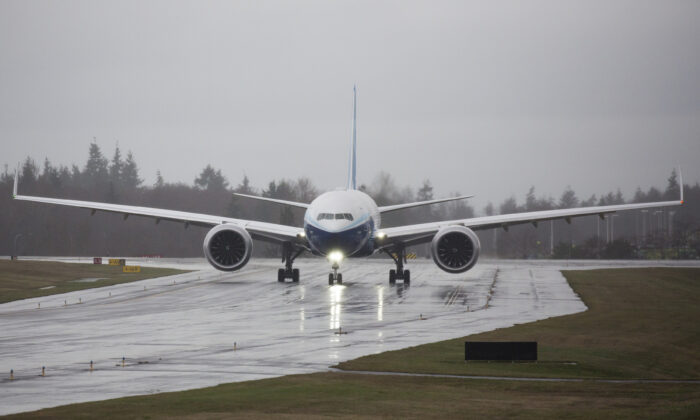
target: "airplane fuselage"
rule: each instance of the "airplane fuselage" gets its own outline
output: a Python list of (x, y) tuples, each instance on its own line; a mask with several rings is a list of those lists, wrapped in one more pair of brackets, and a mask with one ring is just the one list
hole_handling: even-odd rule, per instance
[(378, 207), (370, 196), (358, 190), (339, 190), (324, 193), (311, 202), (304, 215), (304, 231), (313, 252), (320, 255), (327, 255), (332, 252), (341, 252), (344, 257), (357, 257), (371, 255), (374, 251), (374, 235), (380, 226), (381, 220)]

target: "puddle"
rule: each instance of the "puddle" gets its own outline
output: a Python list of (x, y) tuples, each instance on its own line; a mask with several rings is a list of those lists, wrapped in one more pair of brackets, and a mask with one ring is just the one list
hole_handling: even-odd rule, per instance
[(96, 282), (101, 280), (105, 280), (107, 278), (82, 278), (84, 279), (73, 280), (73, 282), (85, 283)]

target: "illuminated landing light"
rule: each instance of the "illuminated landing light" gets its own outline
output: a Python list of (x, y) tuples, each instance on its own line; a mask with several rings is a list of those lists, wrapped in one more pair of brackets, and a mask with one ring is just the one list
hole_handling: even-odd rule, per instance
[(377, 238), (375, 239), (380, 239), (380, 240), (385, 238), (386, 236), (386, 234), (385, 233), (380, 231), (381, 232), (377, 232), (375, 236)]
[(341, 251), (333, 251), (328, 254), (328, 258), (331, 262), (336, 263), (340, 263), (343, 259), (344, 257)]
[(304, 231), (300, 231), (297, 235), (298, 238), (302, 238), (306, 237), (306, 235)]

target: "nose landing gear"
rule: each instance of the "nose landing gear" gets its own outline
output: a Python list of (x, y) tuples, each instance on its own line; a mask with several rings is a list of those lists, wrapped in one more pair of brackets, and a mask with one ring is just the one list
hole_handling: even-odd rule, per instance
[(338, 284), (342, 284), (342, 274), (338, 272), (339, 266), (337, 262), (334, 262), (331, 268), (332, 268), (333, 272), (329, 274), (329, 285)]
[(278, 282), (285, 282), (285, 279), (290, 278), (295, 283), (299, 282), (300, 270), (292, 267), (293, 261), (304, 251), (303, 247), (296, 250), (294, 248), (290, 242), (285, 242), (283, 245), (283, 255), (282, 260), (285, 264), (285, 268), (280, 268), (278, 271)]
[(386, 249), (384, 250), (394, 261), (396, 265), (396, 269), (391, 269), (389, 273), (389, 283), (393, 286), (396, 282), (396, 280), (403, 280), (403, 283), (406, 285), (410, 284), (410, 270), (404, 270), (404, 264), (406, 261), (406, 256), (405, 247), (401, 246), (395, 248), (391, 251)]

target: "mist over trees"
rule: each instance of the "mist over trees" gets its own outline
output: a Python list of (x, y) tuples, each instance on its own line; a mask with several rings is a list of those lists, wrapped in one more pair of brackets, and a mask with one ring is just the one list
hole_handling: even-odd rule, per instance
[[(88, 158), (84, 165), (55, 165), (46, 157), (40, 165), (28, 156), (20, 166), (19, 192), (25, 194), (154, 207), (301, 226), (303, 222), (303, 210), (231, 195), (232, 192), (308, 203), (321, 193), (308, 178), (278, 179), (256, 184), (246, 176), (238, 182), (229, 180), (220, 169), (207, 165), (191, 184), (167, 182), (158, 171), (154, 185), (144, 185), (135, 157), (130, 150), (125, 153), (117, 146), (109, 158), (94, 140), (89, 146)], [(565, 221), (540, 222), (537, 227), (530, 224), (478, 231), (484, 255), (505, 258), (697, 258), (700, 254), (700, 185), (685, 185), (685, 205), (671, 209), (623, 212), (601, 219), (597, 216), (573, 218), (570, 224)], [(91, 216), (90, 210), (15, 201), (11, 198), (14, 172), (6, 164), (0, 176), (0, 254), (41, 255), (118, 255), (123, 256), (160, 255), (170, 257), (202, 256), (202, 240), (208, 230), (197, 227), (185, 228), (182, 223), (163, 221), (156, 226), (153, 220), (135, 216), (124, 219), (122, 215), (98, 212)], [(582, 198), (569, 186), (557, 198), (538, 195), (534, 185), (521, 197), (507, 197), (500, 203), (490, 203), (478, 212), (465, 200), (393, 212), (383, 215), (383, 227), (440, 220), (449, 220), (498, 214), (636, 202), (677, 200), (680, 188), (677, 175), (673, 170), (663, 191), (653, 187), (645, 191), (638, 187), (628, 202), (620, 189)], [(370, 183), (361, 185), (359, 189), (369, 194), (380, 206), (435, 198), (431, 182), (427, 179), (419, 186), (400, 186), (389, 173), (379, 172)], [(280, 251), (278, 246), (256, 242), (255, 255), (278, 256)], [(410, 249), (422, 256), (429, 256), (429, 247), (424, 245)], [(451, 196), (461, 195), (456, 190)]]

